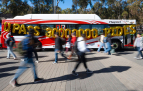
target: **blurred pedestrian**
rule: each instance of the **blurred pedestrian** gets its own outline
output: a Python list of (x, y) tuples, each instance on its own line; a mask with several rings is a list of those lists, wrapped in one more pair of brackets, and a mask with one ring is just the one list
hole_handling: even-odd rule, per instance
[(66, 45), (66, 54), (70, 48), (71, 50), (71, 35), (67, 35), (68, 40), (65, 42), (67, 42)]
[(56, 36), (55, 41), (55, 62), (52, 63), (54, 64), (58, 63), (58, 54), (60, 53), (62, 57), (66, 58), (65, 59), (66, 62), (68, 60), (66, 56), (65, 56), (63, 52), (62, 39), (60, 37), (58, 32), (54, 35)]
[[(105, 52), (108, 54), (109, 55), (111, 55), (110, 50), (111, 52), (111, 46), (113, 46), (111, 40), (111, 34), (108, 34), (107, 36), (107, 40), (106, 45), (107, 43), (107, 48)], [(109, 53), (107, 53), (107, 52), (108, 52)]]
[(73, 75), (78, 76), (78, 73), (77, 75), (76, 71), (82, 61), (83, 63), (87, 73), (94, 73), (88, 69), (86, 62), (85, 53), (86, 51), (90, 51), (91, 50), (87, 49), (86, 44), (86, 39), (85, 34), (82, 34), (82, 37), (78, 37), (76, 44), (75, 42), (75, 47), (78, 47), (74, 49), (78, 49), (74, 51), (76, 51), (78, 56), (78, 60), (76, 65), (73, 71), (72, 72)]
[(39, 63), (37, 50), (37, 47), (41, 45), (41, 42), (38, 40), (39, 39), (33, 36), (34, 42), (35, 43), (34, 47), (34, 51), (33, 51), (35, 55), (36, 61), (38, 63)]
[(106, 51), (105, 42), (104, 44), (103, 40), (105, 36), (104, 33), (100, 35), (99, 39), (100, 45), (97, 51), (98, 52), (100, 52), (100, 50), (103, 46), (104, 50), (104, 54)]
[(28, 35), (26, 35), (26, 37), (22, 42), (22, 44), (23, 48), (21, 48), (25, 51), (26, 51), (24, 55), (24, 61), (21, 62), (21, 65), (18, 70), (14, 77), (10, 82), (10, 83), (13, 87), (18, 86), (20, 85), (18, 83), (17, 80), (22, 73), (27, 69), (27, 65), (30, 65), (32, 67), (34, 78), (34, 83), (36, 83), (42, 81), (43, 79), (37, 77), (37, 75), (35, 66), (32, 56), (34, 55), (32, 55), (34, 48), (33, 46), (35, 45), (34, 42), (33, 38), (32, 38), (34, 35), (34, 30), (33, 29), (31, 30), (30, 31)]
[(71, 48), (71, 53), (68, 58), (69, 59), (71, 59), (72, 55), (74, 55), (74, 45), (77, 39), (76, 37), (76, 33), (74, 33), (76, 32), (72, 33), (72, 37), (71, 41), (73, 46)]
[(8, 39), (6, 41), (8, 53), (7, 51), (7, 59), (10, 59), (10, 55), (12, 55), (15, 61), (17, 58), (16, 56), (13, 52), (13, 47), (15, 43), (14, 36), (13, 38), (9, 32), (8, 37)]
[[(137, 59), (142, 59), (143, 58), (142, 51), (142, 38), (140, 33), (137, 34), (137, 39), (136, 37), (134, 44), (134, 48), (135, 46), (138, 52), (136, 56), (137, 57), (133, 57)], [(138, 57), (141, 56), (140, 58)]]

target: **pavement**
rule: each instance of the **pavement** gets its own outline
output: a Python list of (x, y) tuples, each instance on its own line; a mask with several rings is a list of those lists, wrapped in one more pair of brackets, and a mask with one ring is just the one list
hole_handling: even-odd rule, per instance
[[(35, 84), (33, 81), (34, 81), (32, 72), (30, 68), (28, 66), (28, 69), (19, 77), (18, 82), (20, 85), (19, 87), (15, 87), (15, 88), (10, 85), (9, 86), (9, 81), (13, 78), (19, 66), (21, 61), (19, 60), (13, 60), (12, 56), (11, 59), (6, 59), (7, 50), (0, 50), (0, 91), (143, 91), (143, 59), (139, 60), (137, 60), (133, 58), (136, 54), (137, 52), (132, 50), (120, 51), (113, 55), (106, 55), (103, 53), (97, 53), (96, 51), (90, 52), (92, 53), (87, 53), (86, 58), (87, 56), (87, 64), (89, 69), (93, 71), (93, 74), (87, 74), (85, 71), (85, 67), (84, 69), (83, 64), (80, 64), (80, 66), (77, 71), (79, 75), (78, 77), (73, 76), (71, 73), (77, 61), (76, 62), (77, 57), (73, 57), (73, 59), (66, 62), (59, 54), (59, 63), (57, 64), (53, 64), (54, 60), (54, 51), (48, 50), (50, 51), (46, 51), (38, 52), (39, 58), (40, 63), (36, 63), (35, 62), (37, 71), (38, 77), (43, 78), (44, 78), (44, 81)], [(17, 53), (15, 52), (18, 57), (19, 57)], [(69, 53), (65, 54), (68, 55)]]

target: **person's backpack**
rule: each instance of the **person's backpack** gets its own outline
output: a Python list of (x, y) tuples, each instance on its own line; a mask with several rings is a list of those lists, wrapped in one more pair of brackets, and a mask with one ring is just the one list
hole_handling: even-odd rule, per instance
[(27, 51), (25, 50), (23, 50), (23, 42), (24, 38), (23, 40), (19, 42), (16, 50), (20, 55), (24, 56), (25, 55)]
[(103, 40), (104, 43), (108, 42), (107, 41), (107, 37), (104, 37)]
[(75, 53), (79, 52), (78, 47), (78, 42), (77, 40), (74, 44), (73, 48), (75, 52)]
[(62, 43), (60, 44), (65, 45), (66, 43), (66, 39), (62, 38), (60, 38)]

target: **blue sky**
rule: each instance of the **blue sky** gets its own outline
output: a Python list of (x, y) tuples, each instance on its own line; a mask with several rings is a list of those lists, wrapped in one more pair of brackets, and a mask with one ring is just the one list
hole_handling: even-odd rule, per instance
[[(63, 2), (59, 2), (59, 5), (57, 5), (63, 9), (70, 8), (72, 8), (72, 0), (64, 0), (64, 4)], [(90, 5), (88, 5), (87, 8), (88, 10), (90, 7)], [(28, 3), (31, 5), (30, 0)]]

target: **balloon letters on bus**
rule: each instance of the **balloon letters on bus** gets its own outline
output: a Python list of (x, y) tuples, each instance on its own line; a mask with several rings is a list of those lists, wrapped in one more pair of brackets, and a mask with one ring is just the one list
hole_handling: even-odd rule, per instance
[[(59, 32), (59, 36), (62, 37), (68, 38), (67, 37), (67, 35), (72, 35), (70, 34), (74, 32), (76, 33), (76, 37), (80, 37), (82, 35), (80, 34), (85, 34), (86, 36), (86, 38), (91, 39), (89, 38), (94, 38), (98, 37), (98, 30), (96, 29), (91, 29), (93, 30), (87, 29), (78, 29), (80, 30), (74, 29), (72, 30), (68, 29), (64, 29), (60, 28), (59, 30), (56, 28), (50, 29), (52, 28), (46, 28), (45, 36), (48, 37), (56, 38), (55, 37), (55, 33), (58, 32)], [(40, 29), (39, 31), (40, 27), (38, 26), (29, 26), (26, 28), (24, 24), (20, 25), (16, 23), (15, 22), (12, 26), (11, 23), (9, 23), (5, 22), (4, 25), (4, 31), (9, 32), (16, 33), (17, 30), (18, 32), (18, 34), (28, 34), (28, 32), (30, 29), (34, 29), (35, 33), (34, 34), (35, 36), (39, 36), (40, 34)], [(122, 36), (124, 32), (124, 35), (131, 34), (135, 34), (136, 32), (137, 31), (133, 28), (137, 26), (135, 25), (127, 25), (122, 27), (120, 26), (107, 28), (103, 29), (106, 37), (110, 32), (111, 34), (111, 36)], [(11, 30), (11, 25), (12, 27), (12, 32)], [(130, 31), (127, 30), (131, 29), (130, 30)]]

